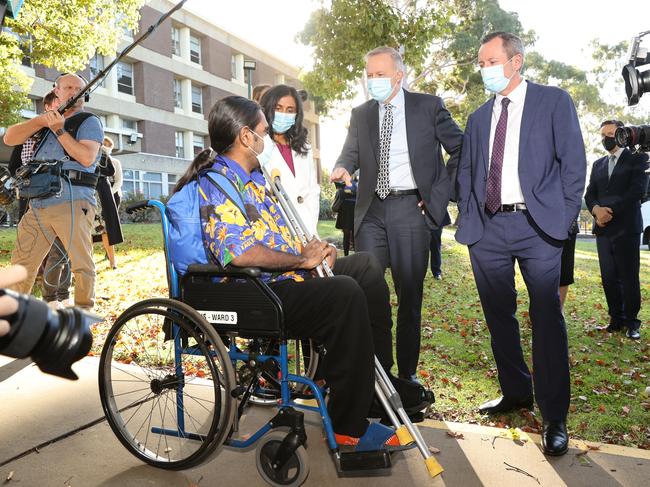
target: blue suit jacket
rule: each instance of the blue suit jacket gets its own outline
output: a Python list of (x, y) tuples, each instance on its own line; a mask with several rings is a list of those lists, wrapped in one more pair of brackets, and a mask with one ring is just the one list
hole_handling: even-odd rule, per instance
[(643, 153), (632, 154), (627, 148), (622, 152), (610, 178), (608, 174), (608, 157), (604, 157), (594, 162), (591, 173), (590, 180), (585, 196), (585, 201), (590, 213), (595, 205), (612, 208), (613, 218), (605, 227), (600, 227), (594, 224), (593, 230), (596, 235), (606, 235), (611, 237), (633, 233), (641, 233), (643, 229), (641, 210), (641, 198), (645, 195), (647, 184), (647, 175), (643, 173), (647, 168), (648, 155)]
[[(561, 89), (528, 82), (520, 132), (518, 169), (522, 193), (529, 212), (536, 225), (548, 236), (557, 240), (567, 240), (572, 224), (580, 210), (586, 175), (586, 154), (577, 115), (571, 96)], [(495, 96), (469, 116), (465, 131), (458, 171), (457, 188), (459, 216), (456, 238), (459, 242), (470, 245), (482, 238), (486, 216), (484, 209), (489, 162), (489, 147), (490, 127)]]

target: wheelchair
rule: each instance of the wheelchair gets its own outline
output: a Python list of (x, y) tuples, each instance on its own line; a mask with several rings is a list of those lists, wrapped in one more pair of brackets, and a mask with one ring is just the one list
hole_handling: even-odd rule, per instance
[[(148, 299), (134, 304), (118, 317), (107, 336), (100, 359), (99, 386), (102, 406), (111, 429), (128, 451), (141, 460), (156, 467), (179, 470), (195, 466), (210, 459), (224, 447), (247, 449), (256, 444), (256, 466), (261, 477), (270, 485), (299, 486), (305, 481), (309, 473), (303, 411), (313, 411), (322, 417), (327, 443), (339, 472), (387, 468), (392, 465), (388, 451), (367, 452), (341, 451), (337, 444), (324, 399), (324, 391), (312, 380), (319, 352), (311, 344), (305, 373), (300, 373), (299, 341), (295, 341), (295, 354), (290, 354), (290, 339), (284, 326), (282, 305), (279, 299), (261, 279), (261, 271), (255, 268), (222, 269), (213, 265), (192, 265), (180, 280), (169, 255), (168, 235), (169, 223), (164, 204), (154, 199), (132, 204), (127, 213), (153, 207), (161, 214), (169, 297)], [(249, 403), (275, 404), (278, 413), (250, 436), (238, 435), (240, 418)], [(413, 440), (408, 431), (412, 431), (432, 477), (443, 470), (429, 453), (423, 439), (411, 423), (411, 430), (397, 429), (402, 445)], [(389, 408), (399, 397), (392, 389), (379, 395), (384, 407)], [(277, 378), (277, 388), (268, 388), (262, 376)], [(293, 358), (297, 373), (290, 373), (289, 364)], [(215, 282), (214, 277), (227, 277), (226, 282)], [(391, 409), (393, 423), (398, 420)]]

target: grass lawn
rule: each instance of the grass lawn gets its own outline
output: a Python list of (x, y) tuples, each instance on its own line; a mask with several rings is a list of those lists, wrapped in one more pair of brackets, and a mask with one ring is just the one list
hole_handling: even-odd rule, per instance
[[(641, 250), (642, 324), (642, 339), (636, 343), (619, 334), (612, 335), (595, 331), (597, 325), (607, 324), (608, 317), (599, 275), (598, 262), (594, 241), (578, 241), (576, 251), (575, 285), (571, 286), (565, 311), (569, 337), (572, 388), (569, 433), (576, 438), (650, 448), (650, 399), (644, 392), (650, 384), (650, 346), (648, 342), (650, 319), (650, 251)], [(452, 230), (446, 230), (443, 237), (443, 281), (434, 281), (429, 272), (425, 282), (422, 330), (422, 348), (419, 373), (423, 381), (436, 392), (437, 401), (431, 415), (436, 419), (469, 422), (538, 431), (540, 417), (534, 414), (514, 413), (491, 419), (476, 414), (476, 406), (499, 395), (498, 383), (487, 330), (473, 280), (466, 247), (455, 243)], [(118, 270), (110, 270), (101, 245), (96, 245), (95, 260), (97, 264), (96, 312), (106, 318), (106, 323), (97, 325), (94, 353), (100, 351), (106, 326), (128, 306), (144, 298), (166, 296), (167, 290), (159, 224), (129, 224), (123, 226), (126, 242), (117, 246)], [(519, 305), (518, 313), (525, 355), (531, 367), (530, 354), (531, 327), (528, 315), (528, 295), (518, 273)], [(0, 264), (8, 263), (15, 236), (14, 229), (1, 229), (0, 234)], [(333, 220), (319, 223), (320, 235), (340, 240), (341, 231), (335, 229)], [(393, 294), (391, 299), (396, 313), (396, 298)], [(392, 282), (387, 272), (390, 288)]]

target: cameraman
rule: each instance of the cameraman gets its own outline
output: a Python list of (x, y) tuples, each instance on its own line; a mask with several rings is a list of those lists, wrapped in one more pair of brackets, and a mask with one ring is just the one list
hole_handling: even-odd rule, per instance
[[(11, 260), (12, 264), (21, 264), (27, 268), (27, 278), (19, 284), (12, 286), (17, 292), (30, 293), (34, 282), (38, 267), (49, 250), (55, 237), (59, 237), (69, 255), (73, 273), (75, 277), (75, 306), (90, 308), (94, 305), (95, 270), (92, 255), (92, 231), (96, 207), (94, 192), (96, 183), (95, 168), (104, 134), (100, 121), (96, 116), (83, 112), (83, 97), (62, 115), (56, 111), (49, 111), (30, 120), (8, 127), (3, 141), (8, 145), (19, 145), (42, 129), (47, 129), (34, 155), (35, 160), (51, 159), (64, 160), (62, 188), (60, 194), (31, 200), (28, 210), (18, 226), (17, 241)], [(85, 82), (76, 74), (62, 74), (55, 82), (55, 92), (62, 104), (76, 95), (84, 88)]]

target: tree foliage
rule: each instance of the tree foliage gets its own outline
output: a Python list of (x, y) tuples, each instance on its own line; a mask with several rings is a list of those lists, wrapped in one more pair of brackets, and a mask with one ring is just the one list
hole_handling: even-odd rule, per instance
[(124, 32), (136, 28), (139, 17), (139, 11), (145, 0), (26, 0), (19, 12), (17, 19), (7, 21), (7, 26), (11, 29), (11, 33), (4, 33), (0, 38), (0, 85), (3, 95), (0, 105), (0, 125), (7, 125), (19, 119), (19, 111), (26, 106), (28, 92), (30, 84), (20, 67), (23, 55), (28, 54), (32, 63), (38, 64), (64, 71), (74, 72), (83, 69), (94, 54), (110, 55), (115, 52)]
[(646, 112), (634, 117), (625, 107), (625, 97), (621, 94), (611, 97), (613, 82), (621, 93), (623, 84), (619, 74), (623, 63), (624, 42), (614, 46), (602, 45), (595, 41), (592, 45), (592, 68), (585, 70), (546, 58), (533, 50), (537, 35), (534, 31), (524, 29), (516, 13), (503, 10), (496, 0), (446, 0), (404, 1), (401, 7), (396, 0), (331, 0), (331, 5), (324, 5), (314, 13), (299, 38), (305, 44), (314, 47), (315, 61), (313, 69), (304, 76), (305, 87), (321, 101), (320, 107), (326, 111), (334, 102), (350, 98), (354, 93), (354, 84), (362, 78), (364, 64), (363, 55), (374, 47), (386, 45), (403, 50), (409, 88), (442, 96), (457, 122), (463, 125), (470, 113), (487, 100), (477, 65), (477, 51), (483, 36), (490, 32), (499, 30), (512, 32), (521, 37), (527, 49), (524, 64), (524, 76), (531, 81), (558, 86), (569, 92), (577, 106), (588, 147), (597, 148), (598, 123), (605, 118), (614, 117), (633, 123), (642, 121)]

